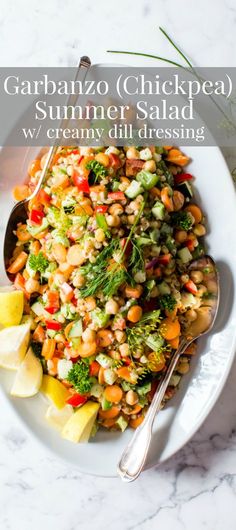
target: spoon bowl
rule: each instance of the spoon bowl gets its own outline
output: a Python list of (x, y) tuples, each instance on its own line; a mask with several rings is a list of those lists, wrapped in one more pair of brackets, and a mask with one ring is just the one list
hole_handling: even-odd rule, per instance
[(155, 418), (160, 409), (162, 401), (171, 378), (181, 355), (192, 342), (212, 329), (215, 321), (219, 305), (220, 290), (219, 283), (219, 277), (214, 259), (206, 255), (192, 262), (187, 270), (190, 272), (194, 270), (201, 272), (203, 277), (202, 284), (206, 289), (207, 295), (203, 295), (199, 304), (195, 311), (194, 319), (183, 322), (183, 328), (179, 346), (173, 355), (163, 378), (160, 382), (157, 388), (152, 401), (142, 424), (138, 427), (122, 455), (119, 463), (117, 469), (118, 474), (124, 481), (129, 482), (135, 480), (141, 472), (145, 464), (152, 435), (152, 429)]

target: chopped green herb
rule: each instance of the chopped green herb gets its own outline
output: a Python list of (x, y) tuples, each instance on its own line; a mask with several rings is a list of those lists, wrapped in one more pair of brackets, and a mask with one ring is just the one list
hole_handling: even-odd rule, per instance
[(90, 377), (89, 372), (89, 360), (87, 359), (81, 359), (75, 363), (69, 372), (67, 376), (67, 380), (73, 385), (77, 393), (84, 394), (88, 392), (89, 392), (93, 384), (93, 379)]
[(105, 177), (108, 173), (107, 169), (100, 163), (98, 161), (94, 160), (90, 160), (86, 165), (86, 169), (92, 170), (92, 171), (95, 175), (96, 178), (95, 181), (99, 178), (101, 178)]
[(175, 298), (170, 294), (165, 294), (159, 298), (159, 301), (161, 308), (170, 312), (172, 312), (174, 309), (177, 303)]
[(193, 220), (192, 216), (187, 212), (185, 211), (180, 211), (178, 212), (174, 212), (171, 216), (171, 220), (174, 226), (175, 227), (187, 231), (191, 229), (194, 221)]
[(38, 255), (31, 254), (29, 258), (29, 267), (36, 272), (38, 272), (43, 273), (47, 268), (49, 264), (49, 261), (45, 257), (42, 252), (39, 252)]

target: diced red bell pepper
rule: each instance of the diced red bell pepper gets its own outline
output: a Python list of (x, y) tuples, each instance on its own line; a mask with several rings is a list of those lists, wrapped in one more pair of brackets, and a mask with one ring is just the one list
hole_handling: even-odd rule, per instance
[(61, 323), (60, 323), (56, 321), (51, 321), (47, 320), (45, 321), (46, 327), (47, 329), (51, 330), (58, 331), (60, 330), (62, 326)]
[(47, 294), (47, 305), (45, 306), (45, 310), (51, 314), (52, 314), (56, 313), (59, 309), (60, 305), (59, 298), (59, 293), (56, 291), (48, 291)]
[(44, 189), (40, 189), (37, 195), (37, 200), (38, 198), (39, 203), (43, 204), (45, 206), (49, 205), (51, 201), (51, 196), (47, 193), (46, 193)]
[(169, 264), (169, 263), (171, 259), (171, 254), (164, 254), (166, 255), (162, 255), (158, 257), (158, 263), (162, 265), (166, 265)]
[(194, 242), (194, 240), (193, 239), (189, 239), (185, 241), (185, 245), (191, 253), (192, 252), (193, 252), (195, 247)]
[(191, 280), (190, 280), (184, 284), (185, 289), (187, 290), (194, 295), (196, 295), (198, 291), (196, 284)]
[(103, 214), (107, 212), (108, 208), (108, 206), (106, 205), (98, 205), (96, 206), (95, 207), (95, 213), (101, 213)]
[(81, 175), (79, 175), (74, 169), (74, 173), (72, 178), (75, 185), (78, 189), (80, 191), (86, 193), (90, 193), (90, 189), (89, 185), (88, 180), (87, 178)]
[(175, 184), (177, 185), (183, 182), (188, 181), (193, 179), (193, 176), (191, 174), (185, 173), (181, 173), (174, 176), (174, 178)]
[(92, 361), (92, 362), (89, 367), (89, 374), (92, 378), (93, 377), (97, 376), (100, 369), (100, 366), (98, 362), (96, 361)]
[(127, 357), (124, 359), (123, 360), (126, 366), (129, 366), (131, 363), (131, 359), (128, 357)]
[(74, 407), (78, 407), (78, 406), (83, 404), (87, 401), (87, 397), (79, 394), (80, 393), (74, 393), (71, 397), (66, 400), (67, 404), (69, 404), (73, 406)]
[(34, 224), (39, 225), (42, 223), (42, 220), (45, 216), (44, 212), (39, 210), (33, 209), (32, 209), (29, 216), (30, 221)]
[(109, 153), (109, 158), (111, 163), (111, 167), (115, 170), (119, 169), (122, 165), (120, 158), (118, 155), (111, 153), (110, 155)]
[(108, 199), (110, 199), (115, 201), (120, 200), (124, 200), (126, 198), (124, 193), (122, 192), (112, 192), (108, 193)]

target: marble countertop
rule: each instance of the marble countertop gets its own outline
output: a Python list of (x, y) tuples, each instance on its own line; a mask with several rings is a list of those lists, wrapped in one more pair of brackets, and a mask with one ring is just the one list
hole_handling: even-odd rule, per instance
[[(235, 500), (236, 488), (236, 420), (235, 397), (236, 367), (235, 363), (221, 396), (203, 426), (190, 442), (176, 455), (163, 465), (145, 472), (136, 483), (124, 484), (118, 479), (107, 479), (81, 475), (78, 471), (57, 460), (31, 437), (6, 403), (1, 403), (0, 426), (0, 529), (5, 530), (50, 530), (54, 527), (58, 530), (100, 530), (109, 526), (114, 530), (149, 530), (163, 528), (167, 530), (235, 530), (236, 524)], [(131, 64), (144, 64), (142, 59), (131, 60), (127, 57), (109, 56), (106, 52), (107, 48), (145, 51), (177, 59), (177, 55), (158, 30), (158, 26), (163, 26), (182, 47), (189, 52), (191, 60), (198, 66), (235, 66), (236, 48), (235, 30), (236, 24), (236, 0), (187, 0), (138, 0), (119, 0), (118, 4), (105, 0), (94, 2), (90, 0), (53, 0), (49, 2), (33, 0), (9, 0), (0, 4), (0, 23), (1, 33), (0, 66), (40, 66), (75, 65), (82, 54), (89, 54), (93, 62), (113, 62)], [(236, 165), (236, 157), (231, 149), (223, 151), (231, 170)], [(154, 64), (148, 60), (147, 65)]]

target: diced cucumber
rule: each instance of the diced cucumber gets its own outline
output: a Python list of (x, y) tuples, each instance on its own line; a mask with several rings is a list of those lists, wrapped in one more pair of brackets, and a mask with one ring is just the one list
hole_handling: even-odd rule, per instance
[(145, 342), (147, 346), (153, 350), (153, 351), (158, 352), (163, 345), (164, 343), (164, 339), (158, 333), (154, 333), (150, 335), (149, 335), (146, 340)]
[(169, 384), (170, 386), (174, 386), (174, 387), (178, 386), (179, 383), (181, 379), (181, 376), (176, 374), (173, 374), (170, 379)]
[(139, 387), (135, 387), (137, 388), (135, 389), (139, 396), (142, 396), (149, 392), (151, 389), (151, 382), (148, 382), (143, 385)]
[(49, 225), (48, 221), (46, 217), (44, 217), (41, 224), (36, 226), (31, 226), (27, 220), (27, 229), (30, 234), (34, 236), (39, 234), (45, 230), (48, 226)]
[(110, 315), (106, 314), (102, 309), (98, 308), (97, 308), (90, 312), (90, 314), (93, 322), (98, 328), (102, 328), (107, 325), (108, 322), (110, 318)]
[(117, 377), (113, 369), (109, 368), (108, 368), (104, 370), (104, 379), (106, 384), (111, 385), (116, 381)]
[(151, 245), (153, 244), (153, 240), (151, 238), (147, 237), (139, 236), (141, 237), (137, 237), (135, 240), (137, 243), (137, 245), (142, 246), (147, 245)]
[(181, 295), (181, 303), (184, 308), (189, 308), (195, 305), (196, 301), (196, 300), (193, 294), (188, 292), (183, 292)]
[(158, 285), (158, 290), (160, 295), (170, 294), (171, 290), (168, 284), (164, 281), (162, 282)]
[(133, 199), (137, 197), (140, 194), (144, 192), (144, 188), (142, 187), (141, 183), (135, 180), (134, 179), (126, 190), (125, 189), (125, 194), (128, 198)]
[(189, 263), (192, 259), (192, 255), (187, 247), (184, 247), (177, 252), (178, 256), (184, 264)]
[(49, 313), (46, 312), (42, 303), (38, 301), (36, 301), (31, 307), (32, 311), (36, 314), (34, 315), (40, 316), (45, 315), (49, 316)]
[(107, 355), (101, 353), (96, 356), (96, 361), (104, 368), (109, 368), (111, 367), (113, 362), (112, 358)]
[(83, 330), (82, 324), (82, 320), (77, 320), (73, 325), (70, 330), (69, 335), (70, 338), (81, 337)]
[(103, 386), (97, 383), (95, 383), (92, 387), (90, 391), (90, 395), (96, 397), (96, 398), (100, 398), (103, 392)]
[(115, 423), (117, 424), (115, 425), (118, 425), (122, 432), (124, 432), (128, 425), (128, 421), (121, 415), (122, 416), (119, 416)]
[(160, 236), (160, 230), (157, 228), (153, 229), (150, 233), (150, 238), (151, 238), (153, 242), (157, 242), (159, 240)]
[(153, 207), (152, 210), (152, 212), (155, 218), (159, 220), (163, 220), (165, 216), (165, 209), (164, 205), (161, 201), (157, 201)]
[(69, 247), (70, 245), (70, 244), (69, 240), (65, 234), (65, 233), (66, 232), (61, 229), (54, 229), (51, 233), (52, 236), (55, 241), (56, 242), (61, 244), (65, 247)]
[(159, 175), (152, 173), (148, 171), (142, 170), (136, 176), (136, 180), (141, 183), (141, 184), (145, 190), (149, 190), (153, 188), (157, 183), (159, 180)]
[(107, 400), (103, 397), (102, 398), (101, 402), (102, 410), (104, 410), (105, 411), (111, 409), (112, 407), (112, 403)]
[(173, 227), (166, 223), (163, 223), (160, 230), (160, 234), (164, 236), (172, 235), (173, 231)]

